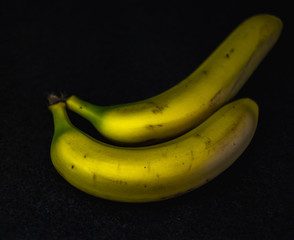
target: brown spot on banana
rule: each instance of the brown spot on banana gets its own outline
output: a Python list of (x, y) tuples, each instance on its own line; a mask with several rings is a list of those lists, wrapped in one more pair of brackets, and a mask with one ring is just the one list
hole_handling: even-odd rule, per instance
[(150, 124), (145, 127), (150, 130), (156, 130), (154, 129), (159, 128), (163, 127), (163, 124), (159, 124), (153, 125), (154, 124)]
[(226, 54), (226, 58), (230, 58), (231, 54), (234, 52), (234, 48), (231, 48), (229, 52)]
[(209, 137), (205, 137), (205, 146), (207, 150), (210, 146), (211, 144), (211, 139)]
[(194, 161), (195, 159), (193, 150), (191, 150), (190, 154), (191, 152), (191, 160)]
[(131, 113), (138, 111), (150, 111), (154, 114), (159, 114), (163, 112), (165, 108), (168, 108), (168, 104), (167, 103), (163, 104), (157, 104), (156, 102), (150, 101), (145, 101), (138, 104), (139, 103), (124, 104), (120, 105), (114, 110), (120, 113), (126, 114)]
[(212, 106), (217, 104), (223, 97), (223, 91), (221, 88), (210, 100), (210, 105)]
[(194, 137), (203, 139), (204, 140), (205, 148), (206, 149), (207, 149), (211, 146), (212, 142), (211, 138), (207, 137), (208, 136), (203, 136), (198, 133), (194, 135)]
[(188, 168), (188, 173), (192, 168), (192, 164), (190, 164)]
[(125, 181), (121, 180), (118, 180), (115, 182), (121, 185), (127, 185), (129, 184)]
[(165, 105), (155, 105), (155, 106), (152, 110), (152, 111), (154, 114), (158, 114), (162, 113), (165, 108), (168, 108), (168, 104), (163, 104)]

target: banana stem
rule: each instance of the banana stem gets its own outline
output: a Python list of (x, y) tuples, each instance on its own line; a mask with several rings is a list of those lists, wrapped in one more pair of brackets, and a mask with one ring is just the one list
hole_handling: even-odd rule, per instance
[(66, 103), (61, 101), (54, 104), (48, 106), (48, 107), (51, 112), (53, 116), (54, 124), (54, 135), (58, 134), (57, 135), (62, 133), (63, 132), (68, 130), (68, 128), (73, 128), (73, 126), (70, 120), (66, 111)]
[(67, 98), (65, 94), (63, 93), (60, 94), (60, 96), (55, 95), (57, 94), (51, 93), (48, 95), (48, 99), (49, 105), (51, 105), (55, 104), (59, 102), (65, 102)]
[(99, 126), (103, 112), (106, 108), (102, 106), (98, 106), (85, 101), (81, 99), (74, 95), (73, 95), (66, 99), (66, 104), (68, 108), (69, 109), (75, 112), (88, 120), (95, 126), (99, 128)]

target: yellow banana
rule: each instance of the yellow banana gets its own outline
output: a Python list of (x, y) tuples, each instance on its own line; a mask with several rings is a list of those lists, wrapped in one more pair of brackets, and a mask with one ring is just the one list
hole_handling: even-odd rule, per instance
[(168, 90), (154, 97), (137, 102), (112, 106), (98, 106), (80, 99), (73, 95), (66, 100), (67, 107), (90, 121), (99, 132), (110, 140), (119, 143), (135, 145), (139, 143), (147, 144), (161, 141), (173, 138), (193, 128), (203, 121), (215, 111), (231, 99), (240, 89), (264, 57), (270, 50), (277, 40), (280, 34), (282, 27), (282, 23), (280, 19), (275, 16), (264, 14), (251, 17), (239, 25), (223, 42), (192, 74), (175, 86)]
[(230, 103), (222, 107), (197, 127), (175, 139), (151, 146), (137, 147), (121, 147), (104, 143), (96, 140), (82, 132), (72, 125), (67, 115), (65, 103), (61, 102), (48, 106), (53, 115), (55, 129), (51, 147), (51, 159), (57, 171), (71, 184), (77, 188), (89, 194), (102, 198), (116, 201), (131, 202), (146, 202), (162, 200), (178, 196), (194, 189), (210, 181), (230, 166), (248, 146), (255, 132), (258, 120), (258, 105), (253, 101), (246, 98)]

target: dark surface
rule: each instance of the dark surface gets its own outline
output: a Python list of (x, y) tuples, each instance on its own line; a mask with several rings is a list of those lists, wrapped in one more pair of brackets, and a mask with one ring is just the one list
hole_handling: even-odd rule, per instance
[[(152, 4), (147, 1), (121, 1), (124, 3), (92, 6), (81, 3), (75, 6), (66, 1), (48, 5), (31, 5), (25, 2), (19, 3), (2, 4), (0, 49), (1, 55), (1, 90), (0, 147), (1, 151), (0, 212), (0, 239), (237, 239), (294, 239), (293, 208), (294, 204), (293, 191), (293, 94), (293, 41), (291, 37), (293, 27), (290, 23), (290, 7), (276, 2), (258, 6), (238, 1), (234, 4), (209, 4), (202, 6), (170, 1), (166, 4)], [(50, 161), (49, 151), (53, 128), (52, 117), (47, 108), (46, 95), (51, 92), (75, 94), (95, 104), (106, 105), (134, 101), (155, 95), (172, 86), (192, 72), (227, 35), (235, 26), (248, 17), (258, 13), (270, 13), (278, 16), (284, 21), (284, 31), (278, 43), (252, 76), (236, 98), (249, 97), (256, 101), (260, 108), (259, 126), (251, 145), (232, 167), (207, 185), (181, 197), (163, 202), (144, 204), (127, 204), (108, 201), (90, 196), (74, 188), (59, 176)], [(75, 124), (97, 137), (95, 130), (81, 118), (71, 115)]]

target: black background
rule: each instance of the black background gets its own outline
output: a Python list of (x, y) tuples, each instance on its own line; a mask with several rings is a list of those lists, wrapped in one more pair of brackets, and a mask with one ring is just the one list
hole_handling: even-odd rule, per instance
[[(132, 0), (93, 5), (84, 2), (74, 3), (63, 1), (47, 4), (32, 4), (27, 1), (2, 1), (0, 37), (1, 70), (0, 147), (1, 151), (0, 212), (0, 239), (231, 239), (294, 239), (293, 199), (293, 102), (292, 98), (293, 84), (293, 43), (290, 11), (291, 7), (276, 1), (261, 4), (238, 1), (201, 4), (195, 1), (138, 1)], [(51, 92), (73, 94), (98, 105), (109, 105), (140, 100), (157, 94), (169, 88), (190, 74), (241, 21), (257, 13), (269, 13), (280, 17), (284, 23), (284, 29), (278, 42), (235, 98), (250, 97), (260, 105), (260, 117), (257, 132), (250, 146), (232, 167), (207, 185), (181, 197), (157, 203), (133, 204), (113, 202), (93, 197), (74, 188), (61, 178), (51, 164), (49, 152), (53, 128), (52, 117), (47, 108), (47, 94)], [(87, 122), (71, 113), (72, 121), (81, 128), (96, 137), (100, 137)]]

